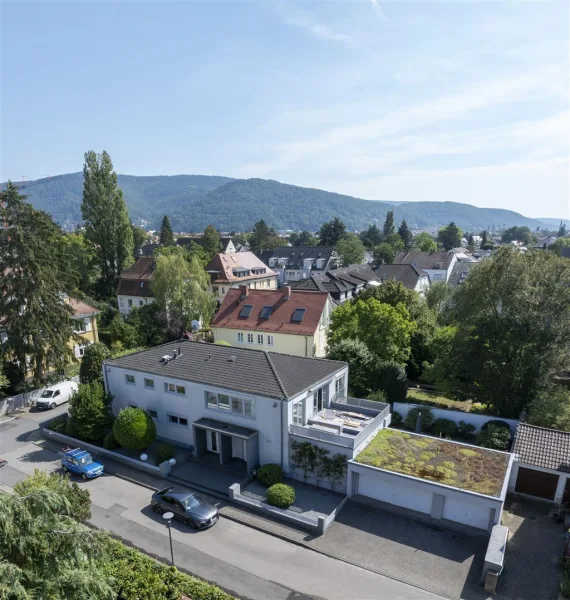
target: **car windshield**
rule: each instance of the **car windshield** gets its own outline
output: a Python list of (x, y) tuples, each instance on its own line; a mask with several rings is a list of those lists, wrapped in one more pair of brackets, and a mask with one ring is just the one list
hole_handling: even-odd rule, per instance
[(183, 504), (185, 508), (190, 509), (194, 508), (198, 506), (202, 503), (201, 499), (197, 496), (192, 495), (183, 500)]
[(85, 465), (92, 464), (93, 462), (93, 460), (91, 456), (86, 456), (79, 459), (79, 464), (81, 465)]
[(41, 395), (41, 398), (51, 398), (53, 395), (53, 391), (49, 390), (45, 390)]

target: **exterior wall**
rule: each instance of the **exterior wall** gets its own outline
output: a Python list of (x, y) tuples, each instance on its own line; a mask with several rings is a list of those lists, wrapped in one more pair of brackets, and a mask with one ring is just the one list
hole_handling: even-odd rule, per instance
[(155, 298), (150, 297), (130, 296), (122, 295), (118, 295), (117, 298), (118, 302), (119, 312), (124, 315), (128, 315), (133, 307), (137, 307), (153, 303)]
[(567, 481), (570, 479), (570, 474), (532, 465), (516, 460), (516, 456), (510, 476), (508, 486), (509, 492), (514, 492), (519, 471), (519, 467), (521, 467), (533, 470), (552, 474), (558, 476), (558, 483), (553, 503), (558, 504), (562, 502)]
[(97, 321), (96, 316), (74, 319), (75, 322), (80, 320), (85, 322), (85, 319), (88, 319), (88, 325), (86, 321), (86, 331), (75, 331), (76, 335), (79, 335), (82, 341), (80, 342), (72, 338), (69, 340), (68, 345), (74, 354), (75, 358), (80, 359), (82, 355), (80, 348), (83, 346), (87, 346), (99, 341)]
[[(259, 464), (273, 463), (282, 464), (282, 431), (287, 429), (287, 424), (281, 424), (280, 409), (282, 402), (274, 399), (234, 392), (230, 390), (149, 374), (104, 364), (105, 387), (113, 396), (113, 413), (117, 414), (119, 410), (132, 404), (142, 408), (156, 410), (158, 414), (156, 421), (158, 437), (187, 447), (195, 445), (192, 423), (201, 418), (205, 417), (259, 431)], [(207, 407), (205, 396), (206, 390), (254, 400), (256, 404), (256, 416), (253, 418)], [(185, 396), (163, 391), (165, 382), (185, 386)], [(169, 423), (167, 413), (188, 419), (188, 426)], [(154, 389), (145, 388), (144, 377), (154, 379)], [(127, 384), (125, 375), (135, 375), (135, 385)]]
[(419, 277), (415, 288), (416, 289), (414, 290), (423, 295), (427, 290), (430, 286), (430, 278), (428, 277)]
[(230, 253), (234, 253), (237, 251), (235, 246), (233, 240), (229, 240), (229, 241), (224, 251), (224, 253), (228, 254)]
[[(224, 341), (233, 346), (240, 346), (300, 356), (307, 356), (311, 357), (315, 356), (314, 351), (315, 339), (317, 335), (309, 336), (248, 330), (246, 329), (241, 330), (221, 327), (212, 327), (215, 342)], [(274, 341), (273, 345), (268, 345), (268, 335), (272, 335)], [(238, 343), (238, 333), (242, 333), (244, 341)], [(263, 344), (258, 344), (258, 335), (263, 335)], [(253, 343), (248, 343), (248, 334), (253, 335)]]
[(494, 420), (498, 419), (509, 424), (512, 433), (514, 434), (519, 421), (515, 419), (500, 418), (486, 415), (467, 413), (459, 411), (448, 410), (408, 403), (395, 402), (393, 405), (393, 411), (398, 412), (404, 419), (409, 411), (414, 408), (429, 408), (432, 412), (435, 419), (442, 418), (450, 419), (456, 423), (462, 421), (474, 425), (477, 433), (485, 423), (490, 420)]
[(443, 280), (448, 282), (454, 267), (457, 261), (457, 257), (454, 252), (448, 269), (421, 269), (429, 275), (430, 282), (439, 281)]
[(215, 283), (210, 286), (210, 290), (219, 302), (221, 304), (225, 298), (227, 291), (231, 288), (238, 288), (244, 285), (247, 285), (249, 289), (261, 289), (272, 290), (277, 289), (278, 276), (274, 275), (269, 277), (261, 278), (260, 277), (253, 279), (244, 278), (239, 281), (230, 283), (228, 282)]

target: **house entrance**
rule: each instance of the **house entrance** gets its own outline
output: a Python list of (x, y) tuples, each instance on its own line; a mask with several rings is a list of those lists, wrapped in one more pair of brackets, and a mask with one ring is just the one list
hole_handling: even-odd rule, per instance
[(206, 430), (206, 436), (207, 450), (214, 453), (219, 453), (218, 446), (218, 432), (210, 430)]

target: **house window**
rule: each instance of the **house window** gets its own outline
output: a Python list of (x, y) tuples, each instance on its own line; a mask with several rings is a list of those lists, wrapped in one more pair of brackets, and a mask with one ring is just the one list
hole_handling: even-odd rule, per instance
[(232, 412), (235, 413), (239, 414), (243, 414), (243, 400), (240, 398), (233, 398), (231, 399), (232, 405)]
[(345, 397), (345, 375), (343, 375), (335, 381), (335, 399)]
[(255, 418), (255, 401), (250, 400), (245, 398), (244, 403), (244, 415), (248, 417)]
[(257, 337), (257, 343), (263, 345), (263, 334), (258, 334)]
[(144, 387), (150, 389), (154, 389), (154, 380), (149, 378), (144, 378)]
[(296, 425), (303, 426), (304, 424), (305, 403), (305, 399), (303, 399), (293, 404), (293, 424)]
[(143, 306), (144, 305), (144, 301), (143, 300), (139, 300), (139, 306)]
[(267, 338), (267, 345), (272, 346), (274, 345), (274, 336), (272, 335), (268, 335)]
[(132, 307), (133, 302), (132, 299), (128, 299), (128, 306), (131, 307)]
[(230, 411), (235, 414), (245, 416), (251, 418), (255, 418), (255, 400), (247, 399), (236, 397), (230, 397), (226, 394), (219, 394), (207, 391), (205, 394), (207, 408), (225, 411)]
[(224, 394), (218, 394), (218, 408), (221, 410), (225, 410), (229, 411), (230, 409), (230, 397)]
[(188, 419), (184, 417), (181, 417), (176, 415), (168, 414), (167, 417), (168, 417), (168, 421), (170, 424), (174, 424), (186, 427), (188, 426)]
[(156, 410), (154, 409), (148, 408), (147, 411), (151, 418), (155, 420), (158, 420), (158, 414)]
[(131, 385), (135, 385), (135, 375), (125, 374), (125, 379), (127, 384)]
[(178, 385), (170, 383), (166, 383), (164, 384), (165, 390), (166, 392), (171, 393), (175, 393), (181, 395), (185, 395), (185, 387), (183, 386)]
[(242, 332), (238, 332), (237, 335), (237, 339), (238, 343), (243, 343), (244, 339), (244, 334)]
[(74, 320), (73, 327), (74, 332), (79, 333), (88, 331), (87, 330), (86, 325), (84, 319), (76, 319), (78, 320)]
[(249, 344), (253, 344), (254, 340), (254, 337), (252, 333), (248, 333), (247, 336), (247, 341)]
[(313, 398), (313, 407), (314, 415), (326, 408), (328, 404), (328, 385), (325, 385), (318, 389), (314, 391)]
[(122, 307), (124, 307), (124, 299), (125, 298), (121, 297), (119, 299), (119, 305)]
[(206, 392), (206, 396), (207, 406), (209, 408), (217, 408), (217, 394), (212, 392)]
[(213, 286), (212, 288), (213, 294), (217, 295), (218, 293), (218, 288), (219, 290), (218, 286)]
[(221, 293), (224, 294), (226, 293), (225, 287), (222, 287), (221, 289)]
[(3, 345), (8, 340), (8, 336), (6, 332), (1, 332), (0, 335), (0, 341)]

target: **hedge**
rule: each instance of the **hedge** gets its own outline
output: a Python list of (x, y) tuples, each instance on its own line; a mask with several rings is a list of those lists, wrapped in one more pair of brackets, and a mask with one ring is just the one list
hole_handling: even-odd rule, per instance
[(295, 492), (292, 487), (282, 483), (278, 483), (271, 486), (267, 491), (267, 501), (270, 505), (285, 509), (295, 502)]
[(430, 431), (435, 435), (444, 437), (448, 438), (452, 438), (457, 435), (457, 426), (454, 421), (444, 418), (440, 418), (435, 420), (431, 426)]
[(275, 484), (283, 482), (283, 473), (282, 469), (279, 465), (275, 464), (268, 464), (261, 466), (258, 470), (257, 479), (263, 484), (269, 487)]
[(421, 429), (423, 433), (431, 426), (434, 421), (433, 413), (430, 408), (426, 407), (415, 407), (409, 410), (404, 420), (404, 425), (409, 429), (415, 431), (418, 414), (422, 413), (421, 414)]
[(139, 450), (147, 448), (154, 440), (156, 436), (156, 425), (148, 412), (140, 408), (130, 407), (121, 410), (116, 419), (113, 426), (113, 431), (115, 438), (120, 445), (125, 448)]

